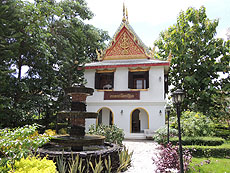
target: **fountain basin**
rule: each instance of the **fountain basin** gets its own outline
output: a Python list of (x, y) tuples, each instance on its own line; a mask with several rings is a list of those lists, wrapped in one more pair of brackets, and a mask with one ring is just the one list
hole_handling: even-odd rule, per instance
[(83, 166), (87, 167), (88, 161), (92, 161), (94, 165), (96, 159), (98, 163), (99, 157), (104, 163), (105, 158), (107, 161), (109, 156), (111, 160), (112, 172), (114, 172), (120, 166), (119, 155), (119, 151), (120, 153), (122, 149), (123, 148), (118, 145), (110, 143), (105, 142), (104, 145), (96, 145), (98, 146), (93, 145), (84, 147), (84, 151), (72, 151), (72, 150), (59, 145), (51, 144), (53, 143), (48, 143), (39, 148), (37, 154), (39, 154), (41, 158), (45, 157), (56, 162), (58, 158), (61, 158), (66, 161), (71, 161), (72, 158), (76, 158), (78, 155), (82, 162)]
[(98, 113), (93, 112), (89, 112), (75, 111), (60, 111), (62, 112), (58, 112), (57, 114), (59, 118), (64, 118), (62, 119), (67, 118), (97, 118), (98, 114)]
[(82, 146), (99, 145), (104, 145), (104, 143), (105, 137), (103, 136), (96, 135), (92, 135), (86, 134), (85, 136), (81, 137), (75, 137), (67, 135), (63, 136), (64, 135), (55, 136), (52, 138), (51, 139), (51, 143), (55, 143), (61, 146), (66, 147), (77, 147)]

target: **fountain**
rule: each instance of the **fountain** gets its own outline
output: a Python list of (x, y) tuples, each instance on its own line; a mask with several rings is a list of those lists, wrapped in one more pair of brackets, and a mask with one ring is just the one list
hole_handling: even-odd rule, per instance
[(67, 160), (78, 155), (85, 160), (88, 159), (92, 159), (94, 160), (100, 158), (106, 158), (110, 155), (112, 163), (112, 167), (114, 168), (118, 167), (119, 163), (119, 156), (118, 154), (121, 149), (121, 147), (117, 145), (109, 143), (104, 142), (105, 137), (97, 135), (91, 135), (85, 134), (85, 118), (97, 118), (98, 113), (90, 112), (86, 112), (86, 104), (85, 104), (87, 96), (92, 95), (94, 90), (91, 88), (87, 88), (83, 86), (76, 86), (70, 87), (65, 89), (65, 93), (69, 95), (72, 99), (71, 106), (71, 111), (62, 111), (57, 114), (57, 129), (59, 129), (59, 123), (67, 122), (67, 123), (70, 128), (68, 135), (58, 135), (52, 138), (50, 142), (42, 147), (38, 149), (38, 154), (39, 153), (41, 157), (45, 157), (47, 154), (49, 159), (56, 160), (58, 156), (62, 156)]

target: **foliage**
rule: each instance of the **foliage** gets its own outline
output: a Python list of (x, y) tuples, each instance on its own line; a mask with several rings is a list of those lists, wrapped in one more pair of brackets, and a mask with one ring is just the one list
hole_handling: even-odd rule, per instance
[(91, 125), (88, 132), (90, 134), (100, 135), (105, 136), (105, 141), (108, 142), (117, 144), (122, 145), (122, 141), (124, 140), (124, 134), (123, 129), (118, 128), (116, 125), (109, 125), (109, 126), (101, 124), (102, 125)]
[(228, 129), (229, 130), (220, 129), (216, 129), (215, 132), (215, 136), (223, 138), (227, 140), (229, 140), (230, 138), (230, 130)]
[(120, 150), (119, 157), (119, 165), (121, 165), (117, 168), (113, 168), (112, 165), (112, 160), (110, 156), (102, 158), (100, 155), (99, 159), (92, 160), (91, 158), (89, 159), (84, 159), (79, 157), (79, 155), (77, 155), (74, 159), (73, 155), (70, 161), (68, 161), (64, 160), (63, 156), (57, 158), (57, 170), (61, 173), (67, 173), (65, 172), (71, 173), (80, 172), (78, 173), (89, 172), (99, 173), (101, 172), (110, 173), (114, 171), (119, 172), (127, 170), (131, 163), (131, 159), (133, 154), (133, 152), (129, 153), (128, 149), (125, 148), (125, 146), (121, 152)]
[(56, 163), (58, 172), (61, 173), (66, 173), (68, 168), (66, 167), (68, 166), (63, 157), (63, 155), (62, 155), (58, 157)]
[[(166, 144), (167, 142), (167, 134), (168, 136), (167, 132), (168, 133), (167, 129), (168, 127), (166, 126), (162, 126), (164, 127), (159, 128), (155, 133), (153, 136), (153, 140), (158, 143), (161, 144)], [(176, 129), (172, 128), (169, 129), (170, 137), (174, 137), (175, 136), (179, 133), (178, 132)]]
[(165, 59), (171, 54), (171, 62), (169, 74), (169, 83), (175, 87), (171, 90), (182, 89), (185, 91), (186, 95), (182, 108), (188, 110), (193, 110), (197, 112), (201, 112), (209, 116), (218, 116), (218, 111), (220, 107), (216, 107), (216, 102), (220, 96), (222, 90), (229, 91), (229, 75), (226, 79), (218, 80), (219, 76), (218, 72), (229, 73), (229, 63), (230, 57), (229, 53), (230, 47), (230, 42), (224, 42), (224, 39), (215, 38), (216, 33), (216, 29), (218, 25), (218, 20), (210, 20), (207, 16), (205, 7), (202, 6), (199, 10), (191, 7), (185, 11), (181, 11), (177, 18), (177, 23), (171, 26), (165, 31), (160, 33), (160, 38), (154, 43), (158, 51), (156, 54), (157, 57)]
[(51, 129), (47, 129), (46, 131), (45, 129), (45, 134), (48, 136), (52, 136), (56, 135), (56, 131)]
[[(214, 135), (213, 128), (214, 128), (214, 124), (212, 120), (208, 117), (202, 114), (203, 113), (188, 111), (186, 111), (182, 113), (181, 120), (181, 124), (182, 134), (185, 136), (194, 136), (192, 137), (201, 136), (210, 136)], [(176, 117), (172, 123), (172, 127), (173, 125), (176, 129), (177, 127), (177, 119)]]
[(93, 172), (94, 173), (101, 173), (103, 170), (103, 163), (101, 159), (101, 156), (98, 161), (98, 163), (96, 159), (95, 160), (94, 164), (95, 163), (95, 166), (93, 166), (93, 163), (90, 161), (89, 163)]
[(109, 155), (108, 157), (108, 161), (106, 158), (104, 161), (105, 166), (106, 170), (107, 173), (111, 173), (112, 171), (111, 159)]
[(214, 136), (220, 137), (226, 139), (226, 140), (230, 139), (230, 132), (229, 127), (223, 125), (223, 123), (219, 124), (215, 124), (214, 133), (215, 133)]
[(119, 153), (119, 157), (120, 165), (118, 169), (117, 168), (117, 172), (123, 172), (127, 170), (131, 163), (133, 152), (133, 150), (130, 154), (127, 148), (125, 147), (124, 146), (124, 150)]
[(230, 158), (230, 145), (229, 143), (225, 143), (227, 144), (224, 144), (220, 146), (199, 146), (195, 145), (189, 146), (185, 146), (182, 148), (187, 149), (191, 152), (192, 156), (197, 157), (208, 157), (206, 158), (210, 157), (223, 158)]
[(34, 152), (41, 146), (49, 141), (49, 139), (48, 135), (40, 135), (36, 130), (38, 127), (38, 125), (26, 125), (26, 126), (14, 129), (4, 129), (0, 130), (0, 152), (2, 156), (1, 164), (5, 166), (7, 163), (12, 164), (13, 164), (15, 160), (19, 160), (24, 157), (26, 158), (26, 157)]
[[(68, 161), (65, 160), (63, 156), (64, 155), (57, 157), (57, 168), (58, 172), (63, 173), (69, 172), (70, 173), (74, 173), (76, 172), (83, 173), (85, 169), (85, 166), (83, 166), (83, 159), (78, 156), (80, 155), (77, 155), (74, 159), (73, 154), (70, 160)], [(89, 172), (89, 167), (88, 165), (86, 173), (87, 172)], [(87, 162), (88, 164), (88, 159)]]
[[(184, 136), (186, 137), (182, 137), (182, 145), (194, 145), (209, 146), (213, 146), (222, 145), (225, 141), (224, 139), (216, 137), (188, 137)], [(174, 145), (176, 145), (178, 142), (178, 138), (170, 138), (170, 142)]]
[(51, 160), (49, 160), (45, 158), (42, 159), (38, 157), (32, 156), (34, 157), (28, 156), (30, 157), (20, 159), (20, 160), (15, 162), (15, 163), (9, 172), (12, 173), (26, 173), (30, 172), (37, 173), (56, 173), (56, 168), (55, 163)]
[(188, 173), (196, 172), (205, 173), (212, 173), (214, 169), (215, 171), (215, 173), (221, 173), (228, 172), (230, 169), (230, 160), (228, 159), (218, 158), (208, 158), (208, 160), (205, 158), (193, 158), (191, 164), (190, 164)]
[[(179, 154), (179, 150), (178, 146), (174, 146), (170, 143), (165, 146), (163, 145), (160, 146), (160, 152), (158, 156), (157, 154), (157, 158), (153, 158), (153, 163), (156, 164), (157, 168), (156, 172), (157, 171), (162, 172), (166, 172), (172, 170), (180, 170)], [(188, 167), (191, 161), (192, 157), (189, 151), (184, 149), (183, 154), (184, 170), (187, 171), (188, 169)]]
[(32, 2), (21, 0), (1, 0), (0, 4), (0, 55), (1, 59), (0, 64), (0, 78), (1, 82), (0, 95), (0, 128), (9, 127), (16, 127), (31, 123), (38, 121), (44, 125), (48, 126), (50, 122), (54, 121), (53, 117), (58, 110), (68, 109), (67, 105), (68, 101), (64, 93), (63, 89), (74, 84), (84, 84), (83, 69), (85, 63), (95, 59), (96, 55), (95, 50), (105, 47), (104, 41), (109, 38), (107, 33), (91, 25), (83, 23), (86, 20), (90, 20), (93, 15), (87, 6), (85, 0), (73, 1), (65, 0), (61, 1), (53, 0), (36, 0)]

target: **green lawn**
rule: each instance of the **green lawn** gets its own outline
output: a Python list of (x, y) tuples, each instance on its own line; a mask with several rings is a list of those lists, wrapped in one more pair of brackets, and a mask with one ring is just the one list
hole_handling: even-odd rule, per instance
[[(218, 158), (212, 158), (212, 157), (208, 159), (206, 158), (194, 158), (192, 159), (192, 163), (190, 163), (190, 169), (189, 173), (194, 173), (198, 172), (203, 173), (230, 173), (230, 159)], [(209, 164), (205, 161), (210, 160), (210, 162)]]

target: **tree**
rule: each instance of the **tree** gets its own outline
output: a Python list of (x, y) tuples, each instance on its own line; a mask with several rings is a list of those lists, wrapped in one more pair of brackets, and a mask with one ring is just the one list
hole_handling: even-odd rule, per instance
[[(84, 0), (66, 0), (59, 2), (52, 0), (37, 0), (33, 3), (16, 0), (2, 1), (2, 8), (8, 9), (8, 5), (14, 5), (12, 9), (18, 13), (12, 12), (12, 17), (7, 16), (9, 10), (1, 11), (1, 18), (5, 16), (3, 25), (9, 25), (15, 33), (1, 32), (0, 38), (4, 38), (4, 43), (10, 48), (11, 54), (0, 54), (5, 60), (1, 62), (4, 68), (1, 72), (4, 73), (9, 72), (5, 78), (9, 76), (9, 79), (2, 81), (4, 85), (5, 90), (0, 90), (0, 94), (1, 98), (10, 99), (9, 104), (7, 106), (4, 102), (0, 103), (3, 108), (0, 112), (1, 122), (3, 122), (2, 126), (18, 126), (27, 123), (31, 123), (34, 118), (42, 118), (46, 124), (53, 120), (52, 116), (61, 108), (64, 97), (63, 89), (74, 84), (80, 84), (84, 83), (83, 75), (82, 66), (96, 56), (95, 50), (105, 46), (104, 41), (109, 38), (107, 33), (92, 26), (84, 23), (84, 20), (90, 20), (93, 15)], [(2, 51), (7, 53), (7, 46), (1, 46)], [(28, 71), (24, 74), (21, 73), (24, 67), (28, 67)], [(11, 19), (16, 19), (13, 26)], [(18, 73), (14, 74), (15, 70)]]
[(215, 38), (216, 30), (218, 24), (218, 20), (209, 20), (207, 16), (205, 7), (202, 7), (198, 10), (189, 7), (186, 12), (181, 11), (177, 19), (177, 23), (170, 27), (165, 31), (160, 34), (160, 38), (155, 43), (155, 45), (158, 49), (156, 56), (166, 59), (171, 52), (172, 57), (169, 75), (169, 83), (174, 86), (173, 91), (178, 88), (182, 88), (186, 92), (186, 97), (182, 108), (204, 113), (206, 115), (214, 115), (211, 108), (215, 108), (215, 97), (218, 96), (222, 86), (220, 80), (218, 80), (219, 76), (218, 72), (222, 72), (229, 73), (229, 48), (225, 42), (221, 39)]

